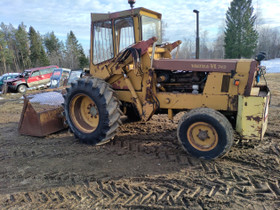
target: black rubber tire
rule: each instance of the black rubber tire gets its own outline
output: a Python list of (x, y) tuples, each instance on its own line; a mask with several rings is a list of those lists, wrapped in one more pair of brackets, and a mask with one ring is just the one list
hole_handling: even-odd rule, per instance
[(23, 85), (19, 85), (17, 88), (17, 92), (21, 93), (25, 93), (27, 89), (27, 86), (22, 84)]
[[(64, 96), (65, 101), (64, 106), (66, 120), (69, 127), (74, 134), (80, 141), (80, 142), (94, 145), (106, 143), (112, 139), (115, 135), (121, 123), (120, 116), (121, 118), (121, 111), (119, 108), (119, 102), (114, 95), (113, 91), (107, 83), (103, 80), (95, 78), (88, 78), (84, 79), (80, 79), (72, 84), (71, 82), (71, 87), (66, 89), (68, 91)], [(97, 126), (95, 130), (90, 133), (86, 133), (76, 127), (71, 118), (70, 112), (70, 104), (72, 99), (79, 94), (83, 94), (90, 98), (95, 104), (98, 110), (99, 116), (99, 121)]]
[[(187, 113), (180, 119), (177, 130), (177, 136), (183, 147), (187, 152), (193, 156), (204, 159), (214, 159), (222, 156), (226, 154), (230, 149), (233, 143), (234, 137), (234, 132), (232, 126), (228, 120), (224, 115), (217, 111), (209, 108), (198, 108), (191, 111)], [(211, 125), (214, 129), (218, 137), (217, 140), (217, 144), (215, 145), (207, 151), (203, 151), (196, 148), (191, 144), (187, 134), (189, 131), (188, 129), (194, 124), (200, 122), (205, 123)]]

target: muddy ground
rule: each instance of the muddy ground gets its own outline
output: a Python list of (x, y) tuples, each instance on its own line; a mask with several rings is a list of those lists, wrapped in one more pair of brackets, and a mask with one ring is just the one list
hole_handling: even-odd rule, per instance
[(164, 115), (156, 115), (147, 123), (140, 122), (124, 124), (115, 138), (111, 143), (101, 146), (89, 146), (78, 142), (69, 131), (64, 131), (42, 138), (18, 135), (17, 129), (22, 107), (22, 102), (19, 95), (7, 95), (0, 102), (0, 209), (42, 209), (51, 208), (84, 209), (88, 208), (107, 209), (247, 209), (280, 209), (280, 129), (280, 84), (280, 74), (270, 74), (266, 76), (272, 92), (272, 99), (270, 107), (268, 130), (262, 142), (239, 141), (237, 137), (231, 150), (225, 157), (212, 161), (199, 160), (186, 154), (177, 141), (176, 132), (179, 116), (172, 122)]

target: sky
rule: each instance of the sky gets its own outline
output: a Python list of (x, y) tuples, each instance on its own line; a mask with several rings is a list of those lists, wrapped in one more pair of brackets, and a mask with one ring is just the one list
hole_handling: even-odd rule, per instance
[[(127, 0), (50, 0), (46, 1), (38, 0), (0, 0), (0, 23), (11, 24), (17, 28), (22, 21), (27, 27), (27, 32), (30, 26), (31, 26), (42, 35), (53, 31), (59, 39), (65, 41), (68, 33), (72, 30), (83, 47), (86, 54), (89, 50), (90, 42), (90, 13), (105, 13), (126, 10), (130, 8)], [(166, 25), (166, 39), (171, 42), (172, 41), (188, 39), (195, 39), (196, 16), (193, 12), (194, 8), (199, 11), (200, 27), (200, 34), (207, 30), (207, 39), (214, 40), (219, 31), (223, 30), (225, 19), (225, 15), (227, 10), (230, 5), (231, 0), (201, 0), (197, 1), (189, 0), (136, 0), (135, 7), (144, 7), (148, 9), (156, 11), (162, 14), (162, 19)], [(280, 18), (279, 14), (280, 8), (280, 0), (253, 0), (253, 5), (256, 11), (262, 19), (261, 24), (266, 25), (272, 28), (278, 28), (280, 31)]]

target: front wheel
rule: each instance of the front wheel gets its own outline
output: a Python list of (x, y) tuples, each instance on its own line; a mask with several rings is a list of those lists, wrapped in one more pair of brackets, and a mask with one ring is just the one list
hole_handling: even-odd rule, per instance
[(22, 93), (26, 92), (27, 88), (27, 86), (25, 85), (19, 85), (17, 89), (17, 92)]
[(212, 109), (206, 108), (199, 108), (191, 111), (185, 114), (181, 119), (178, 126), (177, 133), (178, 138), (185, 150), (190, 154), (196, 157), (206, 159), (214, 159), (223, 155), (227, 153), (230, 149), (233, 143), (233, 130), (231, 125), (227, 118), (219, 112)]
[(67, 88), (67, 92), (64, 96), (65, 100), (64, 106), (65, 110), (65, 116), (68, 124), (70, 128), (74, 134), (81, 142), (91, 144), (100, 144), (105, 143), (111, 139), (116, 133), (118, 128), (121, 123), (120, 118), (120, 113), (119, 104), (118, 100), (114, 97), (113, 91), (106, 82), (100, 79), (95, 78), (93, 79), (81, 79), (76, 82), (72, 83), (70, 88)]

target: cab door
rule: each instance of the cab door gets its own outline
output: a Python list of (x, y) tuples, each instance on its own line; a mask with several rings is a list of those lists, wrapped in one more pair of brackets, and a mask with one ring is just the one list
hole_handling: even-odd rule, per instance
[(39, 85), (40, 83), (41, 77), (39, 69), (38, 71), (33, 71), (29, 77), (27, 81), (28, 87), (34, 87)]

